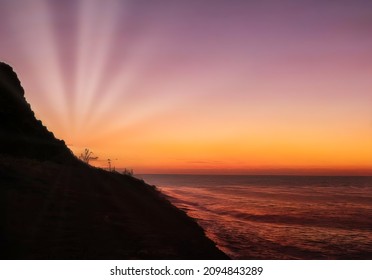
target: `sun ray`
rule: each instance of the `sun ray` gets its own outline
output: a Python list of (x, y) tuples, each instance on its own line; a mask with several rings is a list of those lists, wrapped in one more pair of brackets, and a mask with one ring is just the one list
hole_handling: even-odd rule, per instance
[[(150, 143), (162, 135), (165, 145), (172, 146), (168, 139), (176, 135), (182, 143), (191, 142), (185, 148), (196, 157), (199, 153), (198, 144), (192, 145), (193, 141), (208, 141), (210, 146), (221, 138), (226, 151), (216, 149), (216, 158), (234, 155), (252, 158), (259, 149), (261, 159), (277, 164), (290, 158), (294, 167), (307, 161), (309, 147), (316, 147), (314, 160), (331, 167), (350, 163), (366, 167), (369, 159), (370, 116), (371, 92), (369, 53), (371, 23), (368, 19), (367, 6), (355, 4), (352, 10), (340, 7), (330, 17), (327, 12), (333, 10), (334, 4), (325, 5), (320, 1), (311, 6), (304, 3), (297, 16), (282, 6), (265, 7), (240, 1), (234, 5), (219, 3), (215, 5), (196, 4), (192, 1), (165, 3), (157, 1), (117, 0), (86, 0), (68, 1), (48, 0), (20, 1), (2, 0), (0, 12), (1, 59), (13, 66), (21, 80), (26, 92), (26, 97), (39, 118), (60, 138), (73, 145), (83, 146), (98, 138), (112, 137), (134, 140), (131, 132), (138, 133)], [(172, 154), (183, 154), (183, 146), (168, 152)], [(121, 146), (118, 139), (117, 150), (125, 150), (125, 145)], [(246, 149), (246, 143), (258, 149)], [(319, 16), (318, 21), (312, 21), (315, 14)], [(299, 147), (293, 156), (294, 144)]]
[(78, 57), (81, 57), (78, 64), (78, 80), (76, 93), (78, 97), (77, 101), (79, 118), (78, 126), (81, 127), (88, 115), (92, 114), (90, 108), (97, 90), (100, 84), (105, 82), (108, 62), (112, 52), (114, 35), (118, 24), (119, 11), (123, 9), (122, 2), (117, 0), (109, 1), (82, 1), (80, 8), (79, 40), (78, 47)]
[[(21, 3), (14, 1), (11, 2), (9, 7), (15, 14), (10, 23), (14, 37), (13, 39), (17, 42), (18, 51), (23, 53), (26, 60), (32, 70), (32, 75), (40, 90), (39, 94), (42, 94), (44, 106), (49, 106), (53, 108), (55, 113), (59, 118), (59, 122), (65, 129), (69, 124), (63, 119), (68, 111), (68, 105), (64, 93), (64, 88), (60, 66), (58, 62), (57, 48), (53, 36), (53, 30), (50, 29), (51, 21), (46, 4), (44, 0), (37, 0), (35, 1), (28, 1)], [(42, 62), (43, 67), (39, 67)]]
[[(100, 91), (93, 100), (92, 105), (89, 111), (95, 113), (89, 115), (89, 118), (85, 118), (84, 122), (86, 126), (94, 126), (97, 120), (110, 118), (113, 111), (115, 111), (113, 107), (126, 103), (126, 98), (138, 91), (142, 84), (141, 78), (144, 70), (145, 70), (147, 65), (151, 63), (152, 54), (151, 50), (154, 40), (150, 35), (145, 34), (135, 42), (132, 42), (131, 47), (127, 47), (126, 59), (122, 60), (120, 67), (115, 72), (111, 72), (110, 75), (104, 76), (107, 78), (106, 83), (99, 88)], [(142, 101), (140, 97), (136, 101), (139, 107)], [(136, 103), (131, 105), (136, 107)]]

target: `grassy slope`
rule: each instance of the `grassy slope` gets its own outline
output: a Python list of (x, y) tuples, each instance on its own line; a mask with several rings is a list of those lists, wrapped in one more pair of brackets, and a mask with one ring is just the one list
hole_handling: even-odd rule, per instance
[(83, 164), (62, 164), (0, 156), (0, 198), (2, 219), (0, 235), (0, 252), (2, 259), (220, 259), (226, 258), (204, 234), (201, 228), (191, 219), (164, 199), (156, 189), (134, 178), (89, 167)]

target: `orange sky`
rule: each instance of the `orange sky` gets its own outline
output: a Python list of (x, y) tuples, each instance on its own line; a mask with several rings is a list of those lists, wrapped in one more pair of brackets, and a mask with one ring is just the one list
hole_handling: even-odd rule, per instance
[(133, 168), (136, 173), (317, 174), (345, 174), (372, 175), (372, 27), (371, 15), (372, 4), (367, 1), (302, 1), (292, 1), (256, 3), (249, 1), (206, 1), (202, 3), (187, 1), (154, 1), (145, 5), (140, 1), (55, 1), (37, 0), (30, 3), (19, 1), (4, 1), (0, 10), (0, 36), (7, 39), (0, 42), (2, 60), (11, 64), (19, 76), (26, 91), (26, 97), (39, 118), (77, 154), (87, 147), (99, 157), (96, 165), (107, 167), (107, 159), (111, 159), (116, 168)]

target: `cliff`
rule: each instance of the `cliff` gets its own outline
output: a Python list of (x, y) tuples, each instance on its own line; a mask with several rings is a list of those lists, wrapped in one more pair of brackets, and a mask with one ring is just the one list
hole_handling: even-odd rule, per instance
[(184, 213), (169, 203), (155, 188), (136, 178), (91, 167), (77, 160), (66, 146), (62, 140), (58, 140), (34, 115), (24, 96), (24, 91), (18, 78), (10, 66), (0, 62), (0, 259), (226, 259), (226, 255), (216, 248), (214, 243), (207, 238), (198, 224)]
[(24, 97), (24, 91), (16, 74), (10, 66), (4, 63), (0, 62), (0, 154), (28, 158), (43, 160), (62, 161), (74, 160), (72, 153), (66, 147), (64, 141), (56, 139), (52, 133), (48, 131), (41, 121), (35, 118), (34, 113)]

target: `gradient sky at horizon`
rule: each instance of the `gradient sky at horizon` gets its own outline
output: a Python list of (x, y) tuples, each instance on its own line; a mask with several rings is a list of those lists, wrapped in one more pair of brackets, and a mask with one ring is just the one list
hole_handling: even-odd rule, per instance
[(0, 0), (0, 60), (11, 64), (17, 73), (26, 91), (26, 97), (38, 117), (59, 138), (63, 139), (76, 154), (88, 147), (100, 157), (97, 165), (106, 166), (109, 157), (117, 168), (129, 167), (140, 173), (223, 173), (268, 174), (372, 174), (372, 1), (319, 1), (264, 1), (214, 0), (196, 1), (146, 0), (90, 0), (68, 1), (46, 0)]

